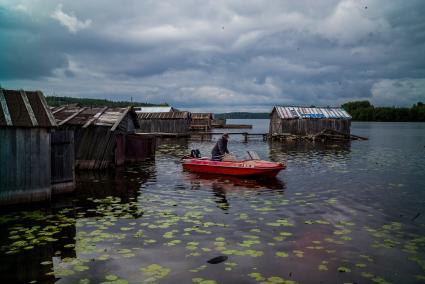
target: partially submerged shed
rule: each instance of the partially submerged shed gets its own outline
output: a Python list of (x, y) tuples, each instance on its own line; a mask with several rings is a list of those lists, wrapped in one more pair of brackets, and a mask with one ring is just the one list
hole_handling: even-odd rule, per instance
[(154, 156), (155, 150), (155, 138), (152, 136), (135, 135), (135, 131), (139, 126), (136, 113), (131, 107), (125, 108), (111, 108), (67, 107), (56, 107), (52, 111), (57, 122), (61, 129), (74, 132), (76, 168), (80, 169), (99, 170), (122, 165), (127, 161), (140, 161)]
[(192, 130), (200, 130), (209, 131), (212, 127), (212, 123), (214, 119), (214, 115), (211, 113), (192, 113), (192, 118), (190, 128)]
[(0, 89), (0, 204), (10, 204), (48, 200), (51, 196), (51, 138), (50, 133), (52, 128), (56, 127), (56, 123), (49, 109), (42, 93), (37, 91), (10, 90)]
[(344, 109), (337, 107), (311, 107), (275, 106), (270, 115), (270, 121), (269, 134), (272, 135), (286, 134), (301, 135), (303, 136), (316, 134), (326, 129), (328, 129), (348, 134), (350, 134), (351, 117)]
[(191, 118), (191, 113), (186, 111), (181, 112), (143, 113), (138, 113), (138, 118), (140, 126), (139, 132), (144, 133), (188, 133), (190, 128)]

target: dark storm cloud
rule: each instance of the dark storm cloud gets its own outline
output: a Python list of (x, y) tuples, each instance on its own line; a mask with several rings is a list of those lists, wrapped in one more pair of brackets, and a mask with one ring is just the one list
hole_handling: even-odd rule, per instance
[(47, 93), (116, 99), (133, 99), (142, 101), (167, 102), (183, 108), (209, 108), (213, 110), (237, 109), (267, 110), (274, 104), (337, 105), (349, 100), (366, 99), (385, 105), (409, 105), (424, 98), (425, 62), (421, 54), (425, 48), (425, 22), (421, 19), (425, 9), (424, 1), (365, 1), (359, 0), (325, 1), (252, 1), (178, 1), (127, 1), (125, 5), (114, 1), (66, 2), (59, 4), (55, 1), (0, 1), (0, 38), (3, 43), (0, 55), (0, 84), (20, 88), (39, 88)]

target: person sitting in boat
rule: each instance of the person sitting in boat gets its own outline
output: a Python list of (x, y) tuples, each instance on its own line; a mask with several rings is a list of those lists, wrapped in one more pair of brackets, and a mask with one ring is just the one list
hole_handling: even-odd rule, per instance
[(221, 161), (226, 153), (229, 154), (229, 152), (227, 146), (229, 135), (228, 133), (224, 133), (220, 139), (219, 139), (215, 145), (212, 150), (212, 160), (219, 161)]

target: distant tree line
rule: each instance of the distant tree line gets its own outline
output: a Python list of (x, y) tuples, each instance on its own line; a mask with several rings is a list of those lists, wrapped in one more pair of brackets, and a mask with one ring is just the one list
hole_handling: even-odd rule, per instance
[(425, 106), (422, 102), (418, 102), (418, 103), (409, 108), (393, 107), (375, 107), (368, 101), (355, 101), (351, 102), (347, 102), (341, 106), (352, 116), (353, 120), (358, 121), (379, 121), (398, 122), (396, 121), (405, 122), (409, 121), (414, 122), (425, 122)]
[(168, 103), (159, 104), (143, 103), (139, 102), (119, 101), (113, 101), (105, 99), (96, 99), (82, 98), (68, 97), (50, 96), (46, 96), (46, 100), (49, 106), (58, 106), (70, 104), (77, 104), (81, 106), (90, 107), (100, 107), (104, 106), (109, 107), (118, 107), (137, 106), (135, 107), (142, 106), (168, 106)]
[(228, 113), (223, 113), (215, 114), (214, 118), (215, 117), (217, 119), (268, 119), (270, 116), (270, 114), (266, 112), (262, 113), (242, 112), (232, 112)]

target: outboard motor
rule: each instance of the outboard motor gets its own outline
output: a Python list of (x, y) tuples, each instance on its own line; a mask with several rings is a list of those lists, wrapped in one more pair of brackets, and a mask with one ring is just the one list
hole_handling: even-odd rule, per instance
[(201, 158), (201, 154), (199, 150), (200, 149), (192, 149), (191, 152), (190, 156), (193, 158)]

